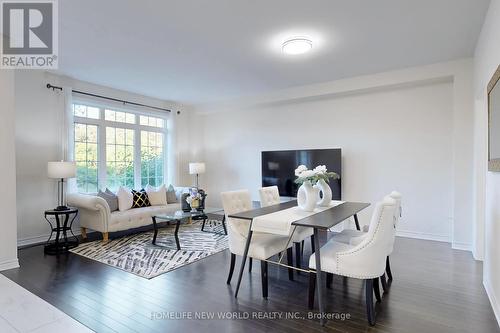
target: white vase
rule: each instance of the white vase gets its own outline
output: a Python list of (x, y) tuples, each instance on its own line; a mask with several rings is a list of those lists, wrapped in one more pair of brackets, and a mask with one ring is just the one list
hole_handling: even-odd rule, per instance
[(298, 205), (301, 209), (305, 211), (312, 212), (316, 206), (318, 200), (319, 188), (313, 187), (310, 181), (306, 181), (298, 188), (297, 199)]
[(332, 198), (332, 191), (330, 187), (326, 182), (325, 180), (321, 179), (320, 179), (314, 187), (318, 189), (318, 193), (321, 192), (321, 195), (319, 200), (317, 203), (318, 206), (322, 206), (325, 207), (330, 205)]

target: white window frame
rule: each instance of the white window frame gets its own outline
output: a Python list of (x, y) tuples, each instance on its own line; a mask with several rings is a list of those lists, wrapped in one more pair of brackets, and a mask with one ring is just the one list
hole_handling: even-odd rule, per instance
[[(163, 134), (163, 182), (166, 183), (168, 176), (168, 116), (163, 113), (153, 111), (149, 112), (131, 107), (118, 106), (113, 103), (100, 102), (84, 98), (78, 98), (73, 96), (72, 104), (79, 104), (87, 106), (94, 107), (99, 109), (99, 119), (74, 116), (73, 125), (73, 129), (75, 123), (97, 125), (98, 157), (98, 189), (102, 189), (108, 186), (107, 181), (106, 137), (106, 127), (121, 128), (130, 129), (134, 130), (134, 188), (138, 189), (142, 188), (141, 179), (141, 131), (159, 132)], [(105, 120), (105, 109), (135, 114), (135, 124)], [(163, 128), (157, 127), (140, 125), (139, 116), (141, 115), (159, 118), (163, 120)], [(72, 142), (70, 144), (74, 145), (76, 143)]]

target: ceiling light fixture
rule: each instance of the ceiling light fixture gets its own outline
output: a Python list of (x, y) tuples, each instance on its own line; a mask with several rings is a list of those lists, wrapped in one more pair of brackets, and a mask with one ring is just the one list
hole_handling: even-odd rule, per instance
[(296, 55), (303, 54), (309, 52), (312, 48), (312, 41), (306, 38), (302, 37), (297, 37), (285, 41), (282, 45), (282, 50), (284, 54), (292, 55)]

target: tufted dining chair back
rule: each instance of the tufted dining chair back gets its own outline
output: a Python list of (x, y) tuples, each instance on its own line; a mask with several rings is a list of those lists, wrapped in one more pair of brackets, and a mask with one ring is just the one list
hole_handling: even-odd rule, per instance
[(394, 227), (395, 219), (396, 201), (390, 197), (386, 197), (383, 201), (377, 204), (373, 213), (371, 226), (374, 226), (368, 231), (367, 235), (360, 244), (344, 252), (338, 252), (336, 257), (337, 273), (341, 275), (359, 278), (378, 278), (384, 273), (386, 262), (387, 250), (394, 238)]
[(265, 207), (273, 205), (279, 204), (281, 200), (280, 199), (279, 191), (277, 186), (271, 186), (267, 187), (263, 187), (259, 189), (259, 191), (261, 207)]
[(394, 228), (391, 230), (392, 234), (392, 239), (390, 243), (388, 245), (388, 251), (387, 256), (391, 255), (393, 252), (396, 233), (396, 230), (400, 219), (401, 213), (401, 206), (402, 196), (399, 192), (395, 191), (393, 191), (387, 196), (395, 201), (394, 220)]
[(248, 232), (249, 225), (250, 221), (246, 220), (230, 218), (229, 215), (238, 213), (252, 209), (252, 203), (250, 193), (248, 190), (237, 190), (235, 191), (221, 192), (222, 204), (226, 218), (228, 229), (229, 243), (230, 251), (237, 254), (236, 248), (238, 248), (242, 245), (238, 243), (245, 242)]

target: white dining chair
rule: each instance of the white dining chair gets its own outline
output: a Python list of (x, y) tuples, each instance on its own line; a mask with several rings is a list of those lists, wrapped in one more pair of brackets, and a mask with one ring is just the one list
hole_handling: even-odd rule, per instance
[[(296, 227), (292, 237), (292, 241), (295, 246), (295, 267), (301, 268), (302, 256), (303, 252), (304, 240), (310, 237), (311, 243), (312, 252), (314, 252), (314, 243), (313, 228), (301, 227)], [(263, 187), (259, 189), (259, 193), (261, 205), (261, 207), (265, 207), (278, 204), (281, 202), (279, 191), (277, 186), (270, 186), (268, 187)]]
[[(347, 244), (355, 245), (358, 244), (366, 237), (368, 230), (372, 228), (371, 223), (369, 226), (365, 226), (362, 231), (358, 230), (346, 229), (341, 232), (336, 234), (332, 237), (335, 241)], [(402, 194), (396, 191), (392, 191), (388, 196), (396, 201), (395, 218), (395, 228), (391, 231), (395, 234), (397, 226), (402, 215), (402, 209), (401, 205), (402, 201)], [(387, 255), (386, 262), (386, 271), (389, 282), (393, 281), (393, 277), (391, 269), (389, 257), (393, 252), (394, 245), (394, 241), (388, 245)], [(384, 291), (387, 291), (387, 284), (384, 276), (382, 276), (381, 281)], [(327, 284), (332, 280), (327, 277)]]
[[(236, 219), (228, 216), (253, 209), (249, 190), (240, 190), (221, 193), (222, 204), (226, 217), (229, 242), (229, 250), (231, 254), (231, 258), (229, 274), (227, 280), (227, 284), (230, 284), (235, 265), (236, 255), (243, 256), (250, 225), (250, 220)], [(288, 237), (258, 232), (254, 232), (251, 241), (248, 253), (248, 257), (257, 259), (261, 261), (262, 294), (264, 298), (268, 298), (268, 264), (266, 260), (284, 250), (288, 242)], [(288, 264), (292, 265), (292, 249), (290, 244), (287, 250)], [(293, 269), (289, 269), (289, 278), (291, 270)]]
[[(390, 197), (394, 199), (396, 202), (395, 220), (394, 235), (395, 236), (400, 219), (402, 216), (402, 194), (396, 191), (392, 191), (390, 195)], [(394, 241), (389, 245), (388, 250), (388, 252), (386, 262), (386, 271), (388, 278), (389, 281), (391, 282), (393, 279), (392, 271), (391, 270), (389, 257), (393, 253), (394, 247)], [(386, 289), (384, 285), (384, 290)]]
[(261, 207), (265, 207), (275, 205), (280, 203), (281, 202), (279, 192), (279, 190), (277, 186), (270, 186), (266, 187), (263, 187), (259, 189), (260, 202)]
[[(341, 276), (360, 279), (364, 280), (365, 287), (366, 307), (368, 322), (372, 325), (376, 323), (376, 318), (373, 303), (373, 294), (378, 292), (374, 288), (374, 283), (380, 276), (384, 274), (387, 254), (387, 250), (394, 236), (393, 232), (395, 220), (396, 200), (386, 197), (383, 201), (376, 204), (372, 217), (370, 225), (371, 227), (364, 238), (359, 244), (354, 245), (338, 242), (331, 238), (320, 250), (321, 266), (321, 270), (325, 272)], [(315, 274), (321, 274), (321, 272), (310, 273), (309, 290), (309, 307), (312, 308), (314, 304), (315, 284), (316, 278)], [(316, 270), (316, 265), (315, 254), (310, 256), (309, 267), (312, 270)]]

